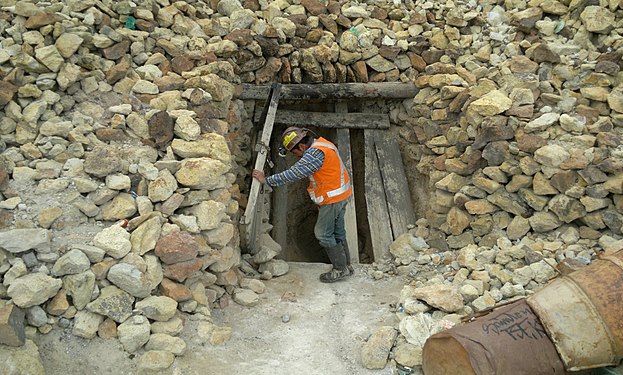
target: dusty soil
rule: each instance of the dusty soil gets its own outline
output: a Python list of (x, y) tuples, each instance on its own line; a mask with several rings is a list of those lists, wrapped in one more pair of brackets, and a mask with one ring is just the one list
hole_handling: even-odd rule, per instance
[[(188, 345), (186, 355), (177, 358), (171, 368), (162, 374), (204, 375), (209, 374), (250, 374), (259, 375), (300, 374), (313, 375), (340, 374), (393, 374), (389, 366), (382, 370), (367, 370), (361, 364), (361, 347), (374, 330), (383, 325), (396, 325), (391, 305), (396, 303), (405, 281), (398, 276), (376, 281), (366, 273), (368, 266), (357, 265), (355, 275), (344, 281), (332, 284), (321, 284), (317, 276), (328, 269), (330, 265), (318, 263), (290, 263), (291, 268), (288, 274), (265, 282), (267, 287), (257, 306), (249, 308), (232, 303), (224, 309), (212, 311), (215, 325), (233, 327), (232, 339), (219, 346), (201, 343), (196, 334), (197, 321), (187, 320), (181, 336)], [(124, 352), (118, 340), (96, 338), (91, 341), (76, 337), (58, 327), (50, 333), (39, 338), (38, 342), (43, 364), (48, 374), (137, 374), (134, 356)]]

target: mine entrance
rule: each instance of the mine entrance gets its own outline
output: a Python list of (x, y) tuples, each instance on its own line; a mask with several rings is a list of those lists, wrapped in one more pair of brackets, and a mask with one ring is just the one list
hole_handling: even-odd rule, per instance
[[(273, 107), (272, 118), (267, 118), (267, 99), (271, 93), (268, 87), (244, 85), (241, 98), (265, 102), (263, 114), (261, 104), (255, 106), (255, 129), (261, 132), (271, 131), (268, 160), (275, 164), (269, 174), (281, 172), (296, 162), (296, 156), (288, 155), (284, 158), (277, 156), (282, 132), (289, 126), (299, 126), (308, 128), (336, 144), (353, 182), (354, 196), (348, 204), (346, 216), (347, 240), (351, 249), (351, 260), (356, 263), (360, 262), (367, 263), (387, 258), (389, 245), (400, 235), (407, 231), (407, 225), (415, 222), (415, 216), (397, 142), (389, 136), (389, 115), (366, 111), (365, 99), (398, 99), (412, 97), (418, 92), (412, 84), (392, 83), (366, 84), (284, 85), (280, 88), (278, 110)], [(321, 262), (328, 263), (328, 258), (316, 240), (313, 231), (317, 216), (317, 209), (307, 195), (306, 189), (309, 182), (305, 179), (289, 185), (273, 188), (270, 200), (262, 199), (268, 206), (272, 238), (282, 246), (282, 253), (277, 257), (288, 261)], [(273, 121), (268, 128), (267, 121)]]

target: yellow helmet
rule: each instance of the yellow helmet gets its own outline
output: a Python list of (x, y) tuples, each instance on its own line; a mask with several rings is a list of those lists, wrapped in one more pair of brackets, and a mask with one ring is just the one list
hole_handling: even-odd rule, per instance
[(282, 145), (286, 150), (291, 151), (308, 133), (308, 129), (301, 128), (295, 127), (288, 127), (282, 135)]

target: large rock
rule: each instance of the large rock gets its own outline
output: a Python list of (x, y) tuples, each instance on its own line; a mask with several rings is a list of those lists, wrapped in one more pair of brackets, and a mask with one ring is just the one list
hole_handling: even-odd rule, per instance
[(393, 346), (397, 336), (397, 332), (392, 326), (384, 326), (377, 329), (363, 346), (361, 353), (363, 366), (368, 369), (382, 369), (386, 366), (390, 351)]
[(402, 290), (401, 295), (407, 295), (424, 301), (428, 304), (443, 311), (450, 313), (458, 311), (463, 308), (463, 298), (456, 288), (445, 285), (432, 285), (418, 288), (407, 286)]
[(119, 339), (125, 350), (130, 353), (133, 353), (137, 351), (150, 340), (150, 324), (147, 318), (141, 315), (137, 315), (131, 317), (118, 326), (117, 330)]
[(89, 310), (100, 315), (106, 316), (118, 323), (122, 323), (132, 315), (133, 309), (134, 297), (128, 293), (115, 286), (110, 285), (105, 287), (100, 291), (100, 295), (92, 302), (85, 307)]
[(172, 264), (192, 260), (198, 255), (199, 245), (192, 235), (187, 232), (175, 232), (159, 239), (155, 247), (155, 254), (159, 257), (161, 261), (167, 264)]
[(150, 281), (145, 273), (140, 271), (136, 266), (128, 263), (118, 263), (110, 268), (107, 277), (109, 281), (118, 287), (131, 294), (132, 296), (142, 298), (149, 296), (152, 290), (152, 286)]
[(203, 157), (205, 158), (192, 158), (183, 160), (180, 169), (175, 174), (176, 179), (180, 184), (193, 189), (206, 189), (211, 190), (219, 188), (223, 188), (227, 186), (226, 178), (225, 174), (229, 171), (230, 167), (221, 161)]
[(24, 327), (25, 319), (24, 311), (13, 304), (8, 303), (0, 307), (0, 344), (18, 347), (24, 345), (25, 341), (25, 331)]
[(14, 229), (3, 232), (0, 232), (0, 247), (11, 253), (17, 254), (25, 252), (33, 249), (37, 251), (46, 253), (50, 251), (50, 233), (45, 229)]
[(8, 296), (12, 298), (14, 304), (22, 308), (26, 308), (41, 304), (56, 295), (62, 285), (62, 281), (39, 272), (26, 275), (15, 280), (9, 285), (7, 292)]
[(106, 253), (114, 258), (119, 259), (128, 254), (132, 248), (132, 244), (130, 240), (131, 235), (122, 227), (118, 225), (114, 225), (104, 229), (95, 236), (93, 240), (94, 245), (104, 250)]
[(171, 298), (164, 296), (150, 296), (136, 303), (135, 309), (142, 311), (143, 315), (150, 319), (158, 321), (167, 321), (175, 315), (178, 303)]

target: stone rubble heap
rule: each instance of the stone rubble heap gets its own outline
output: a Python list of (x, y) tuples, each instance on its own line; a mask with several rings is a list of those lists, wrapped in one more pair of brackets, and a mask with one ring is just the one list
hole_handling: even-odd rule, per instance
[[(286, 274), (288, 264), (275, 258), (280, 250), (273, 240), (257, 254), (241, 254), (238, 221), (248, 178), (255, 103), (237, 100), (238, 84), (404, 81), (414, 81), (421, 92), (414, 98), (389, 106), (408, 169), (429, 177), (429, 196), (416, 203), (426, 213), (411, 233), (393, 245), (394, 265), (380, 265), (380, 273), (392, 268), (417, 280), (403, 291), (399, 344), (394, 352), (397, 364), (415, 367), (418, 358), (398, 359), (418, 349), (419, 331), (430, 315), (440, 322), (447, 312), (463, 315), (489, 307), (497, 302), (529, 293), (553, 275), (548, 265), (568, 258), (587, 263), (599, 248), (609, 252), (621, 248), (623, 216), (623, 153), (620, 146), (623, 106), (621, 83), (621, 11), (618, 0), (507, 0), (501, 5), (487, 0), (413, 1), (256, 0), (150, 1), (75, 0), (49, 2), (0, 0), (0, 223), (0, 331), (9, 345), (21, 345), (36, 332), (45, 333), (57, 324), (82, 337), (118, 337), (127, 352), (139, 352), (144, 365), (166, 368), (186, 346), (177, 336), (186, 316), (205, 322), (198, 334), (213, 345), (225, 341), (232, 330), (210, 323), (210, 308), (232, 300), (252, 307), (265, 287), (259, 279)], [(397, 330), (385, 328), (379, 342), (395, 341)], [(438, 292), (449, 298), (437, 304), (429, 294)], [(430, 305), (440, 312), (424, 312)]]
[(422, 3), (418, 11), (427, 15), (425, 64), (415, 81), (420, 90), (414, 100), (406, 100), (392, 111), (392, 121), (402, 126), (398, 129), (407, 163), (428, 179), (429, 196), (418, 202), (427, 212), (411, 231), (396, 240), (390, 249), (395, 264), (378, 265), (373, 277), (383, 277), (384, 273), (407, 275), (412, 282), (404, 287), (397, 305), (396, 324), (377, 329), (362, 349), (363, 364), (368, 368), (383, 368), (389, 364), (408, 373), (420, 373), (422, 347), (428, 336), (459, 323), (463, 318), (530, 294), (561, 273), (568, 273), (589, 263), (600, 253), (610, 254), (623, 248), (623, 150), (620, 145), (623, 132), (622, 55), (621, 22), (623, 14), (618, 1), (540, 1), (477, 2)]

